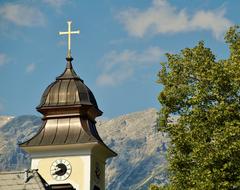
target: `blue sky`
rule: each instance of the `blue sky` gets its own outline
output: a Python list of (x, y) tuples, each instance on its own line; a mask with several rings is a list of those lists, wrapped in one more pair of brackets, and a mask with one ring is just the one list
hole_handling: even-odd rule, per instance
[(72, 55), (74, 59), (73, 64), (76, 71), (94, 93), (100, 108), (104, 113), (105, 117), (109, 118), (128, 113), (143, 110), (151, 107), (160, 108), (157, 98), (158, 94), (161, 90), (161, 86), (156, 83), (158, 72), (160, 68), (160, 62), (165, 60), (164, 52), (177, 53), (185, 47), (193, 47), (199, 40), (204, 40), (206, 45), (212, 49), (219, 59), (228, 57), (228, 49), (223, 39), (224, 34), (229, 26), (239, 23), (240, 18), (239, 13), (240, 1), (202, 0), (191, 1), (187, 0), (171, 0), (167, 1), (161, 0), (123, 0), (119, 1), (103, 0), (94, 0), (90, 1), (84, 0), (38, 0), (6, 1), (0, 0), (0, 7), (0, 115), (13, 115), (38, 114), (35, 109), (39, 102), (44, 89), (65, 69), (65, 59), (67, 51), (67, 36), (58, 36), (58, 32), (67, 30), (67, 21), (72, 20), (72, 30), (80, 29), (81, 33), (72, 37)]

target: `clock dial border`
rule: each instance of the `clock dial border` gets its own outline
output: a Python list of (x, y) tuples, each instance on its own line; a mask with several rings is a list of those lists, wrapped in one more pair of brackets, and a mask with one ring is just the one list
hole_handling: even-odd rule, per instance
[[(50, 168), (50, 173), (53, 179), (57, 181), (63, 181), (67, 179), (71, 175), (72, 171), (72, 167), (69, 161), (68, 161), (64, 159), (58, 159), (56, 160), (52, 163), (52, 164)], [(61, 164), (65, 166), (64, 170), (65, 168), (64, 174), (60, 175), (59, 176), (56, 172), (58, 171), (59, 167), (56, 167)]]

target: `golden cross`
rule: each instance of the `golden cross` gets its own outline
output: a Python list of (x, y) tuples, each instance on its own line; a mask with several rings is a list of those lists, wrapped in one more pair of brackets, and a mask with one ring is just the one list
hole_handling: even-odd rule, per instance
[(70, 59), (71, 55), (71, 34), (80, 34), (80, 30), (75, 31), (71, 31), (71, 25), (72, 21), (69, 21), (67, 22), (68, 26), (68, 31), (66, 32), (59, 32), (59, 35), (68, 35), (68, 51), (67, 55)]

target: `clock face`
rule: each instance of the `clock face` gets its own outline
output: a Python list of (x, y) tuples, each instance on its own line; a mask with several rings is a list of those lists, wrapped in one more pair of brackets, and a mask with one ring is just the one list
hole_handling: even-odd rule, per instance
[(51, 167), (50, 172), (52, 176), (55, 180), (61, 181), (66, 179), (70, 176), (72, 169), (71, 165), (70, 164), (67, 160), (61, 159), (57, 159), (59, 160), (54, 161)]

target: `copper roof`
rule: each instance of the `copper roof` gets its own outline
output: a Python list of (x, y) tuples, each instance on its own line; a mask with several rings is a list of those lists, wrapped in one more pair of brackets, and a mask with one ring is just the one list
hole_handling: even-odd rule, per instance
[(66, 58), (67, 62), (67, 65), (65, 70), (60, 76), (56, 78), (56, 80), (47, 87), (42, 96), (41, 101), (38, 107), (37, 108), (38, 111), (44, 114), (47, 110), (56, 109), (63, 109), (64, 107), (68, 107), (72, 106), (77, 107), (86, 106), (90, 106), (94, 109), (95, 109), (96, 116), (100, 116), (102, 114), (101, 110), (99, 110), (96, 100), (93, 94), (89, 88), (85, 85), (83, 80), (78, 77), (73, 68), (71, 62), (74, 58)]
[(24, 143), (20, 144), (21, 147), (37, 146), (56, 145), (78, 144), (89, 143), (98, 143), (104, 146), (110, 151), (112, 156), (116, 156), (116, 153), (114, 152), (106, 146), (100, 137), (97, 131), (95, 124), (96, 123), (95, 118), (103, 113), (98, 107), (94, 96), (90, 89), (84, 84), (83, 80), (78, 77), (73, 68), (71, 62), (74, 59), (70, 58), (67, 58), (67, 65), (65, 71), (60, 76), (56, 78), (56, 81), (50, 84), (47, 88), (43, 94), (41, 101), (37, 109), (40, 112), (44, 115), (43, 120), (42, 126), (36, 135)]
[(79, 117), (73, 117), (71, 118), (61, 118), (49, 119), (44, 121), (40, 130), (37, 134), (36, 136), (22, 144), (20, 145), (23, 146), (34, 146), (53, 145), (74, 144), (85, 143), (94, 142), (98, 142), (103, 143), (102, 139), (99, 136), (94, 123), (87, 119), (83, 119)]

